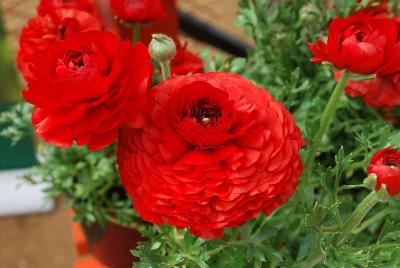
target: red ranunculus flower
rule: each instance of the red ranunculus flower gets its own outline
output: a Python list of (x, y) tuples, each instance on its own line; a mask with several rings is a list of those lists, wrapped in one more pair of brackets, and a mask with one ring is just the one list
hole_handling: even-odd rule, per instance
[(88, 12), (94, 14), (96, 13), (96, 5), (94, 0), (41, 0), (39, 4), (37, 9), (39, 14), (44, 16), (45, 15), (54, 12), (54, 10), (57, 10), (61, 8), (71, 8)]
[(377, 178), (377, 185), (376, 187), (378, 191), (382, 186), (382, 185), (386, 185), (387, 190), (390, 195), (394, 196), (400, 194), (400, 154), (399, 150), (392, 148), (385, 148), (375, 153), (371, 160), (368, 170), (368, 174), (376, 174)]
[(206, 73), (189, 76), (179, 76), (162, 82), (150, 91), (155, 106), (147, 106), (149, 110), (148, 120), (141, 129), (124, 128), (119, 138), (118, 161), (120, 173), (125, 188), (133, 199), (134, 207), (145, 220), (158, 224), (167, 223), (181, 228), (189, 226), (190, 232), (205, 239), (211, 239), (222, 236), (224, 228), (238, 226), (255, 217), (261, 212), (267, 215), (286, 202), (294, 192), (303, 169), (302, 163), (298, 153), (304, 143), (299, 129), (290, 113), (266, 91), (237, 75), (226, 73)]
[(167, 18), (167, 14), (164, 8), (161, 0), (111, 0), (111, 7), (115, 15), (121, 19), (127, 22), (134, 23), (145, 23), (151, 21)]
[[(346, 92), (349, 96), (354, 97), (360, 96), (367, 105), (373, 108), (392, 108), (400, 105), (400, 73), (396, 73), (398, 74), (377, 77), (376, 79), (364, 81), (349, 81), (346, 86)], [(336, 74), (337, 80), (340, 76), (340, 72)]]
[(395, 21), (391, 19), (378, 19), (366, 14), (354, 14), (347, 19), (337, 18), (332, 21), (329, 28), (328, 42), (319, 41), (316, 43), (310, 43), (309, 46), (314, 55), (311, 61), (318, 63), (328, 62), (338, 69), (346, 69), (354, 73), (363, 74), (371, 74), (376, 73), (380, 75), (392, 74), (400, 70), (400, 66), (398, 63), (400, 60), (400, 45), (397, 40), (398, 34), (398, 30)]
[(34, 78), (28, 81), (29, 89), (23, 92), (25, 100), (35, 106), (32, 117), (32, 121), (37, 135), (48, 142), (61, 147), (70, 147), (75, 140), (78, 145), (86, 145), (93, 150), (100, 149), (113, 143), (116, 139), (119, 128), (124, 125), (135, 127), (141, 122), (137, 112), (142, 107), (144, 100), (143, 94), (151, 83), (152, 68), (150, 56), (147, 49), (143, 44), (139, 43), (133, 47), (128, 40), (121, 42), (114, 34), (107, 32), (92, 31), (75, 34), (69, 37), (63, 42), (57, 43), (36, 61), (32, 70)]
[(187, 44), (186, 42), (183, 46), (179, 41), (176, 42), (177, 48), (177, 53), (174, 59), (172, 60), (171, 65), (171, 73), (175, 75), (184, 75), (192, 73), (191, 74), (204, 72), (204, 64), (201, 58), (194, 54), (188, 50), (187, 49)]
[(20, 35), (20, 48), (17, 57), (17, 65), (27, 81), (32, 75), (30, 69), (33, 63), (40, 54), (53, 46), (55, 42), (64, 40), (68, 36), (77, 32), (93, 30), (100, 30), (101, 26), (98, 20), (90, 14), (84, 11), (80, 11), (73, 9), (60, 9), (43, 16), (37, 16), (30, 19)]

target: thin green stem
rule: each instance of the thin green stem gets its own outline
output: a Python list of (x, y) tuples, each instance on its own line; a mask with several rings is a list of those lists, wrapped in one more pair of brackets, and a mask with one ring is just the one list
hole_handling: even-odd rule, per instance
[(165, 80), (169, 78), (170, 77), (171, 77), (170, 65), (170, 61), (166, 61), (162, 62), (159, 62), (160, 64), (161, 69), (162, 73), (163, 80)]
[(135, 23), (133, 27), (132, 40), (132, 44), (134, 45), (139, 41), (140, 41), (141, 36), (140, 38), (141, 25), (140, 23), (136, 23), (136, 25)]
[(372, 191), (369, 195), (364, 198), (355, 210), (351, 215), (347, 221), (343, 226), (340, 234), (337, 241), (338, 241), (337, 245), (339, 245), (344, 242), (351, 233), (361, 222), (367, 214), (376, 204), (380, 202), (380, 200), (378, 192), (374, 191)]
[(340, 80), (337, 84), (330, 98), (321, 118), (319, 129), (312, 140), (310, 149), (306, 158), (305, 165), (305, 171), (304, 173), (308, 176), (313, 167), (314, 163), (315, 155), (317, 151), (320, 147), (321, 141), (332, 120), (333, 117), (340, 99), (344, 91), (346, 85), (350, 77), (350, 73), (346, 70), (345, 70)]

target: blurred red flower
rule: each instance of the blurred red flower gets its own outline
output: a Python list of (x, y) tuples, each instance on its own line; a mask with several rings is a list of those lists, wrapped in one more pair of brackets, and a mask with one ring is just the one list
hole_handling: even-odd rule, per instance
[(167, 14), (164, 8), (161, 0), (111, 0), (111, 7), (113, 11), (116, 16), (124, 21), (132, 23), (144, 23), (152, 21), (166, 18)]
[(124, 128), (119, 138), (118, 163), (123, 184), (133, 200), (134, 206), (143, 219), (158, 224), (167, 223), (179, 228), (190, 227), (190, 232), (205, 239), (212, 239), (222, 236), (224, 228), (238, 226), (255, 217), (261, 212), (267, 215), (286, 202), (294, 192), (303, 169), (303, 165), (298, 153), (304, 142), (291, 114), (266, 91), (237, 75), (226, 73), (207, 73), (188, 76), (180, 76), (166, 80), (149, 91), (153, 104), (147, 106), (148, 120), (141, 129)]
[(400, 44), (398, 41), (398, 29), (394, 20), (390, 19), (378, 19), (366, 14), (355, 14), (347, 18), (337, 18), (332, 21), (329, 28), (329, 34), (327, 43), (320, 41), (316, 43), (310, 43), (309, 47), (314, 56), (310, 61), (320, 63), (328, 62), (338, 69), (346, 69), (353, 73), (364, 74), (371, 74), (376, 73), (380, 75), (387, 75), (400, 71), (400, 66), (398, 63), (400, 60)]
[(92, 14), (97, 14), (96, 10), (97, 10), (95, 1), (93, 0), (41, 0), (37, 8), (39, 15), (45, 15), (61, 8), (71, 8), (88, 12)]
[(204, 64), (201, 58), (193, 53), (187, 49), (187, 43), (186, 43), (182, 45), (179, 41), (176, 41), (177, 49), (177, 53), (174, 59), (172, 60), (171, 65), (171, 73), (174, 75), (184, 75), (189, 74), (200, 73), (204, 72)]
[[(370, 107), (379, 109), (384, 108), (392, 108), (400, 105), (400, 73), (396, 73), (398, 74), (377, 77), (376, 79), (364, 81), (349, 81), (346, 86), (346, 92), (349, 96), (354, 97), (362, 97), (363, 101)], [(338, 80), (341, 75), (340, 72), (336, 72), (336, 77)]]
[(38, 59), (33, 66), (32, 71), (33, 78), (28, 81), (28, 90), (23, 91), (24, 99), (35, 106), (32, 119), (36, 134), (46, 141), (60, 147), (70, 147), (75, 140), (78, 145), (86, 145), (93, 150), (100, 149), (113, 143), (117, 137), (119, 128), (124, 125), (135, 127), (140, 125), (141, 121), (138, 112), (142, 107), (145, 100), (143, 96), (148, 87), (151, 83), (152, 67), (150, 56), (146, 47), (139, 42), (133, 47), (128, 40), (121, 42), (114, 34), (107, 32), (91, 31), (76, 34), (69, 37), (63, 42), (57, 43)]
[(30, 70), (34, 61), (44, 52), (51, 48), (56, 43), (54, 42), (62, 41), (68, 36), (77, 32), (93, 30), (100, 30), (101, 26), (97, 18), (86, 12), (73, 9), (60, 9), (43, 16), (38, 16), (31, 18), (23, 29), (21, 33), (19, 42), (20, 46), (17, 56), (17, 66), (27, 80), (31, 78), (32, 75)]
[(368, 174), (376, 174), (377, 178), (377, 184), (376, 189), (378, 190), (383, 186), (381, 185), (386, 185), (387, 190), (390, 195), (394, 196), (400, 193), (400, 154), (399, 150), (392, 148), (384, 148), (374, 154), (369, 165), (368, 170)]

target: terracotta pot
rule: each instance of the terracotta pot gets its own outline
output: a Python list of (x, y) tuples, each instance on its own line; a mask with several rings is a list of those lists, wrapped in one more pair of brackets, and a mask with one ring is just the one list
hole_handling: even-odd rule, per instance
[(144, 240), (136, 229), (129, 229), (119, 225), (109, 222), (105, 229), (99, 225), (95, 224), (89, 227), (85, 226), (81, 226), (84, 232), (92, 254), (95, 258), (105, 265), (112, 268), (130, 268), (137, 259), (129, 252), (137, 247), (137, 243)]
[[(164, 6), (168, 13), (168, 18), (150, 23), (149, 25), (144, 25), (141, 29), (141, 41), (147, 45), (149, 44), (152, 38), (151, 35), (154, 33), (163, 33), (175, 39), (177, 39), (179, 28), (178, 18), (177, 13), (176, 0), (163, 0)], [(120, 35), (121, 39), (131, 39), (132, 34), (132, 30), (125, 27), (119, 23), (115, 20), (109, 5), (109, 1), (98, 1), (100, 14), (103, 17), (106, 29)]]

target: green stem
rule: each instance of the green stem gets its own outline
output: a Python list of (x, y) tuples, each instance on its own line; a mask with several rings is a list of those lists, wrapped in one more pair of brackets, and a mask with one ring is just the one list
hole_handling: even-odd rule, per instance
[(140, 23), (136, 23), (136, 25), (135, 23), (133, 27), (132, 40), (132, 44), (135, 45), (139, 40), (140, 42), (140, 37), (141, 25)]
[(338, 242), (337, 244), (339, 245), (345, 241), (346, 239), (350, 234), (361, 222), (367, 214), (376, 204), (380, 202), (379, 192), (373, 191), (363, 199), (344, 225), (338, 238)]
[(171, 77), (170, 66), (170, 61), (166, 61), (162, 62), (159, 62), (160, 64), (161, 69), (162, 73), (163, 80), (165, 80)]
[(385, 217), (391, 213), (394, 209), (393, 207), (387, 207), (387, 208), (381, 211), (372, 217), (365, 221), (357, 228), (352, 231), (353, 234), (357, 234), (361, 232), (373, 224), (380, 221)]
[(337, 84), (333, 92), (323, 113), (320, 123), (319, 129), (312, 141), (311, 146), (306, 159), (305, 164), (305, 170), (304, 174), (308, 175), (313, 168), (315, 155), (320, 146), (322, 138), (324, 135), (331, 122), (340, 99), (343, 93), (347, 83), (350, 77), (350, 73), (346, 70), (345, 70), (340, 80)]

